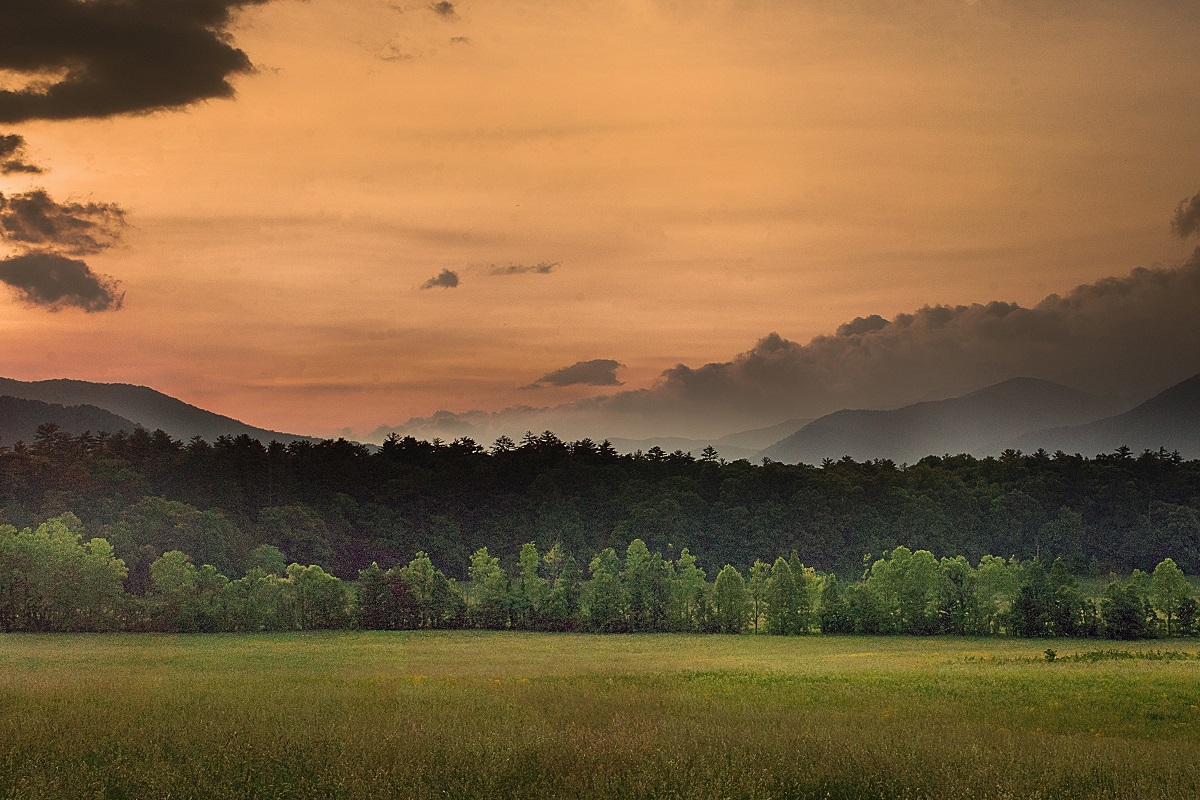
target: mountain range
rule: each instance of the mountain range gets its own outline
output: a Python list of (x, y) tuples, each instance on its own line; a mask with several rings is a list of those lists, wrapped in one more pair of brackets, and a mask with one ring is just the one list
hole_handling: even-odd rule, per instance
[(778, 461), (816, 464), (848, 455), (857, 460), (881, 458), (910, 464), (925, 456), (966, 453), (978, 456), (996, 455), (1007, 449), (1061, 451), (1091, 456), (1128, 445), (1134, 452), (1164, 448), (1190, 458), (1200, 458), (1200, 374), (1170, 388), (1129, 410), (1127, 400), (1091, 395), (1047, 380), (1016, 378), (955, 398), (917, 403), (889, 411), (843, 410), (817, 419), (756, 455)]
[(733, 433), (713, 439), (694, 439), (678, 437), (658, 437), (643, 439), (609, 438), (610, 442), (618, 452), (631, 453), (638, 451), (647, 451), (656, 446), (668, 453), (678, 450), (698, 455), (708, 446), (713, 447), (721, 458), (729, 461), (755, 458), (759, 452), (810, 423), (812, 419), (793, 419), (767, 427)]
[[(726, 460), (746, 459), (816, 464), (848, 455), (856, 460), (889, 459), (898, 463), (913, 463), (924, 456), (967, 453), (981, 457), (1013, 449), (1029, 452), (1040, 449), (1092, 456), (1126, 446), (1135, 452), (1164, 448), (1188, 458), (1200, 458), (1200, 375), (1196, 375), (1131, 408), (1132, 401), (1094, 395), (1041, 379), (1015, 378), (954, 398), (917, 403), (892, 410), (843, 410), (812, 420), (795, 419), (710, 440), (680, 438), (612, 439), (613, 446), (622, 453), (658, 447), (668, 452), (680, 450), (697, 455), (709, 444)], [(144, 386), (93, 383), (68, 379), (29, 382), (0, 378), (0, 442), (32, 441), (39, 423), (53, 422), (66, 432), (161, 429), (182, 441), (198, 436), (212, 442), (221, 435), (246, 435), (264, 442), (318, 439), (259, 428), (194, 406)]]
[[(222, 435), (236, 436), (244, 434), (266, 443), (274, 439), (286, 443), (296, 440), (319, 441), (315, 438), (258, 428), (195, 406), (147, 387), (128, 384), (114, 384), (62, 379), (28, 382), (0, 377), (0, 398), (7, 397), (57, 406), (61, 411), (54, 408), (43, 409), (51, 416), (39, 422), (53, 421), (71, 433), (80, 433), (84, 430), (131, 431), (138, 426), (153, 430), (161, 429), (177, 439), (186, 440), (199, 436), (211, 442)], [(32, 431), (20, 437), (8, 432), (6, 423), (0, 427), (5, 442), (32, 441)], [(0, 409), (5, 421), (16, 418), (16, 406)], [(90, 424), (81, 430), (76, 430), (78, 422), (86, 418)], [(92, 412), (71, 411), (71, 407), (90, 407)], [(111, 417), (100, 417), (93, 413), (99, 410), (107, 411)]]

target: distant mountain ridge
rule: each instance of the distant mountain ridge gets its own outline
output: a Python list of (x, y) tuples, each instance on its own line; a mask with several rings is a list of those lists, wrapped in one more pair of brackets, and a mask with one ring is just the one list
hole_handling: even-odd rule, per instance
[(1156, 451), (1162, 448), (1169, 452), (1177, 451), (1186, 459), (1200, 458), (1200, 373), (1167, 389), (1134, 408), (1114, 416), (1075, 426), (1036, 431), (1016, 439), (1012, 446), (1028, 451), (1040, 447), (1052, 452), (1059, 450), (1088, 456), (1111, 451), (1126, 445), (1136, 454), (1148, 450)]
[(609, 442), (619, 453), (645, 452), (656, 446), (668, 453), (676, 451), (689, 452), (697, 458), (706, 447), (711, 446), (716, 450), (720, 458), (730, 461), (755, 458), (759, 450), (802, 427), (812, 420), (794, 419), (763, 428), (736, 432), (718, 438), (706, 439), (695, 439), (680, 437), (653, 437), (645, 439), (610, 438)]
[(1029, 378), (1014, 378), (955, 398), (923, 402), (888, 411), (844, 410), (821, 417), (761, 452), (760, 456), (783, 462), (819, 464), (826, 458), (837, 459), (847, 455), (857, 460), (890, 459), (898, 463), (912, 463), (927, 455), (970, 453), (978, 456), (998, 454), (1014, 439), (1032, 431), (1091, 422), (1124, 410), (1123, 401), (1100, 397), (1045, 380)]
[(77, 436), (86, 432), (98, 433), (102, 432), (132, 431), (138, 426), (129, 420), (92, 405), (80, 405), (68, 406), (8, 396), (0, 396), (0, 445), (11, 446), (18, 441), (33, 444), (39, 426), (48, 423), (56, 424), (60, 430)]
[(321, 441), (317, 438), (285, 433), (254, 427), (232, 418), (199, 408), (147, 387), (129, 384), (98, 383), (67, 379), (27, 382), (0, 377), (0, 395), (62, 406), (92, 406), (151, 430), (161, 429), (177, 439), (186, 440), (199, 436), (210, 442), (223, 435), (234, 436), (245, 434), (264, 443), (276, 440), (286, 443), (294, 440)]

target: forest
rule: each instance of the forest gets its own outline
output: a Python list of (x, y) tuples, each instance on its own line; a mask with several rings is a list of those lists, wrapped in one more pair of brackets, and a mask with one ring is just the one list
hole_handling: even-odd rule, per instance
[[(548, 432), (483, 447), (466, 438), (447, 443), (391, 436), (377, 450), (343, 440), (264, 445), (247, 436), (180, 442), (159, 431), (73, 436), (46, 424), (33, 442), (0, 449), (0, 628), (7, 630), (245, 630), (468, 627), (534, 630), (917, 633), (1136, 636), (1191, 634), (1197, 626), (1189, 574), (1200, 568), (1200, 464), (1165, 452), (1079, 455), (1007, 452), (997, 458), (928, 457), (913, 465), (844, 459), (815, 466), (721, 461), (714, 452), (618, 454), (608, 443), (564, 442)], [(1080, 580), (1108, 582), (1098, 602), (1080, 587)]]

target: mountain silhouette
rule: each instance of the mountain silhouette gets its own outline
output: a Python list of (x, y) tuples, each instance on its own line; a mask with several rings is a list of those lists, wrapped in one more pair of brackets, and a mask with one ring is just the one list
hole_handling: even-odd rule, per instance
[(1181, 456), (1190, 459), (1200, 458), (1200, 373), (1167, 389), (1126, 412), (1080, 425), (1041, 430), (1016, 438), (1011, 446), (1028, 451), (1040, 447), (1052, 452), (1060, 450), (1070, 454), (1077, 453), (1088, 456), (1111, 452), (1122, 446), (1127, 446), (1136, 454), (1148, 450), (1156, 451), (1162, 448), (1169, 452), (1178, 451)]
[(955, 398), (917, 403), (894, 410), (843, 410), (821, 417), (761, 452), (760, 456), (783, 462), (818, 464), (827, 458), (837, 459), (847, 455), (857, 460), (890, 459), (898, 463), (912, 463), (927, 455), (970, 453), (979, 456), (1000, 453), (1009, 441), (1029, 431), (1093, 421), (1122, 409), (1122, 402), (1073, 389), (1050, 381), (1031, 378), (1015, 378)]
[(127, 419), (92, 405), (76, 405), (70, 406), (0, 395), (0, 444), (10, 446), (20, 441), (30, 444), (34, 442), (38, 426), (47, 423), (54, 423), (62, 431), (75, 435), (87, 432), (97, 433), (102, 432), (133, 431), (138, 425)]
[(161, 429), (177, 439), (187, 440), (198, 435), (210, 442), (223, 435), (236, 436), (244, 434), (266, 443), (276, 440), (286, 443), (295, 440), (320, 441), (314, 438), (253, 427), (237, 420), (202, 409), (147, 387), (128, 384), (112, 384), (63, 379), (28, 382), (0, 377), (0, 395), (64, 406), (90, 406), (107, 411), (126, 421), (126, 429), (132, 430), (128, 422), (153, 430)]

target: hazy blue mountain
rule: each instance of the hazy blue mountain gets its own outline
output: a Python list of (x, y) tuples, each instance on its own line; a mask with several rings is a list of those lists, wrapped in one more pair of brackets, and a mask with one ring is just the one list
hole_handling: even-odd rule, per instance
[(1059, 450), (1072, 454), (1077, 453), (1087, 456), (1111, 452), (1122, 446), (1127, 446), (1136, 454), (1146, 450), (1178, 451), (1183, 457), (1191, 459), (1200, 458), (1200, 373), (1167, 389), (1143, 403), (1123, 413), (1081, 425), (1041, 430), (1016, 438), (1011, 446), (1028, 452), (1041, 447), (1051, 452)]
[(724, 460), (731, 461), (742, 459), (754, 459), (759, 450), (798, 430), (810, 421), (797, 419), (787, 421), (768, 427), (732, 433), (715, 439), (695, 439), (679, 437), (656, 437), (641, 439), (611, 438), (610, 442), (617, 451), (623, 453), (644, 452), (656, 446), (668, 453), (678, 450), (689, 453), (698, 458), (705, 447), (711, 445)]
[(176, 439), (186, 440), (198, 435), (211, 442), (221, 435), (235, 436), (245, 434), (266, 443), (273, 439), (285, 442), (299, 439), (317, 441), (311, 438), (253, 427), (237, 420), (202, 409), (147, 387), (127, 384), (113, 384), (64, 379), (28, 382), (0, 377), (0, 395), (67, 406), (95, 406), (150, 430), (162, 429)]
[(956, 398), (923, 402), (888, 411), (844, 410), (821, 417), (758, 454), (781, 462), (818, 464), (825, 458), (837, 459), (847, 455), (859, 460), (886, 458), (901, 463), (912, 463), (927, 455), (970, 453), (979, 456), (999, 453), (1014, 439), (1030, 431), (1094, 421), (1124, 409), (1123, 401), (1094, 395), (1041, 379), (1015, 378)]
[(92, 405), (79, 405), (69, 406), (0, 395), (0, 444), (10, 446), (18, 441), (33, 444), (38, 426), (47, 423), (54, 423), (63, 431), (76, 435), (89, 431), (95, 433), (102, 431), (113, 433), (120, 431), (133, 431), (137, 426), (132, 421)]
[(654, 447), (658, 447), (668, 454), (677, 450), (689, 452), (698, 459), (705, 447), (711, 444), (718, 452), (719, 456), (729, 461), (753, 458), (757, 449), (750, 447), (740, 447), (730, 444), (720, 444), (717, 440), (691, 439), (679, 437), (658, 437), (643, 439), (629, 439), (617, 437), (608, 439), (611, 445), (620, 453), (644, 452)]
[(712, 443), (720, 451), (723, 446), (729, 446), (748, 449), (751, 455), (794, 433), (813, 421), (813, 419), (791, 419), (771, 426), (729, 434), (718, 439)]

